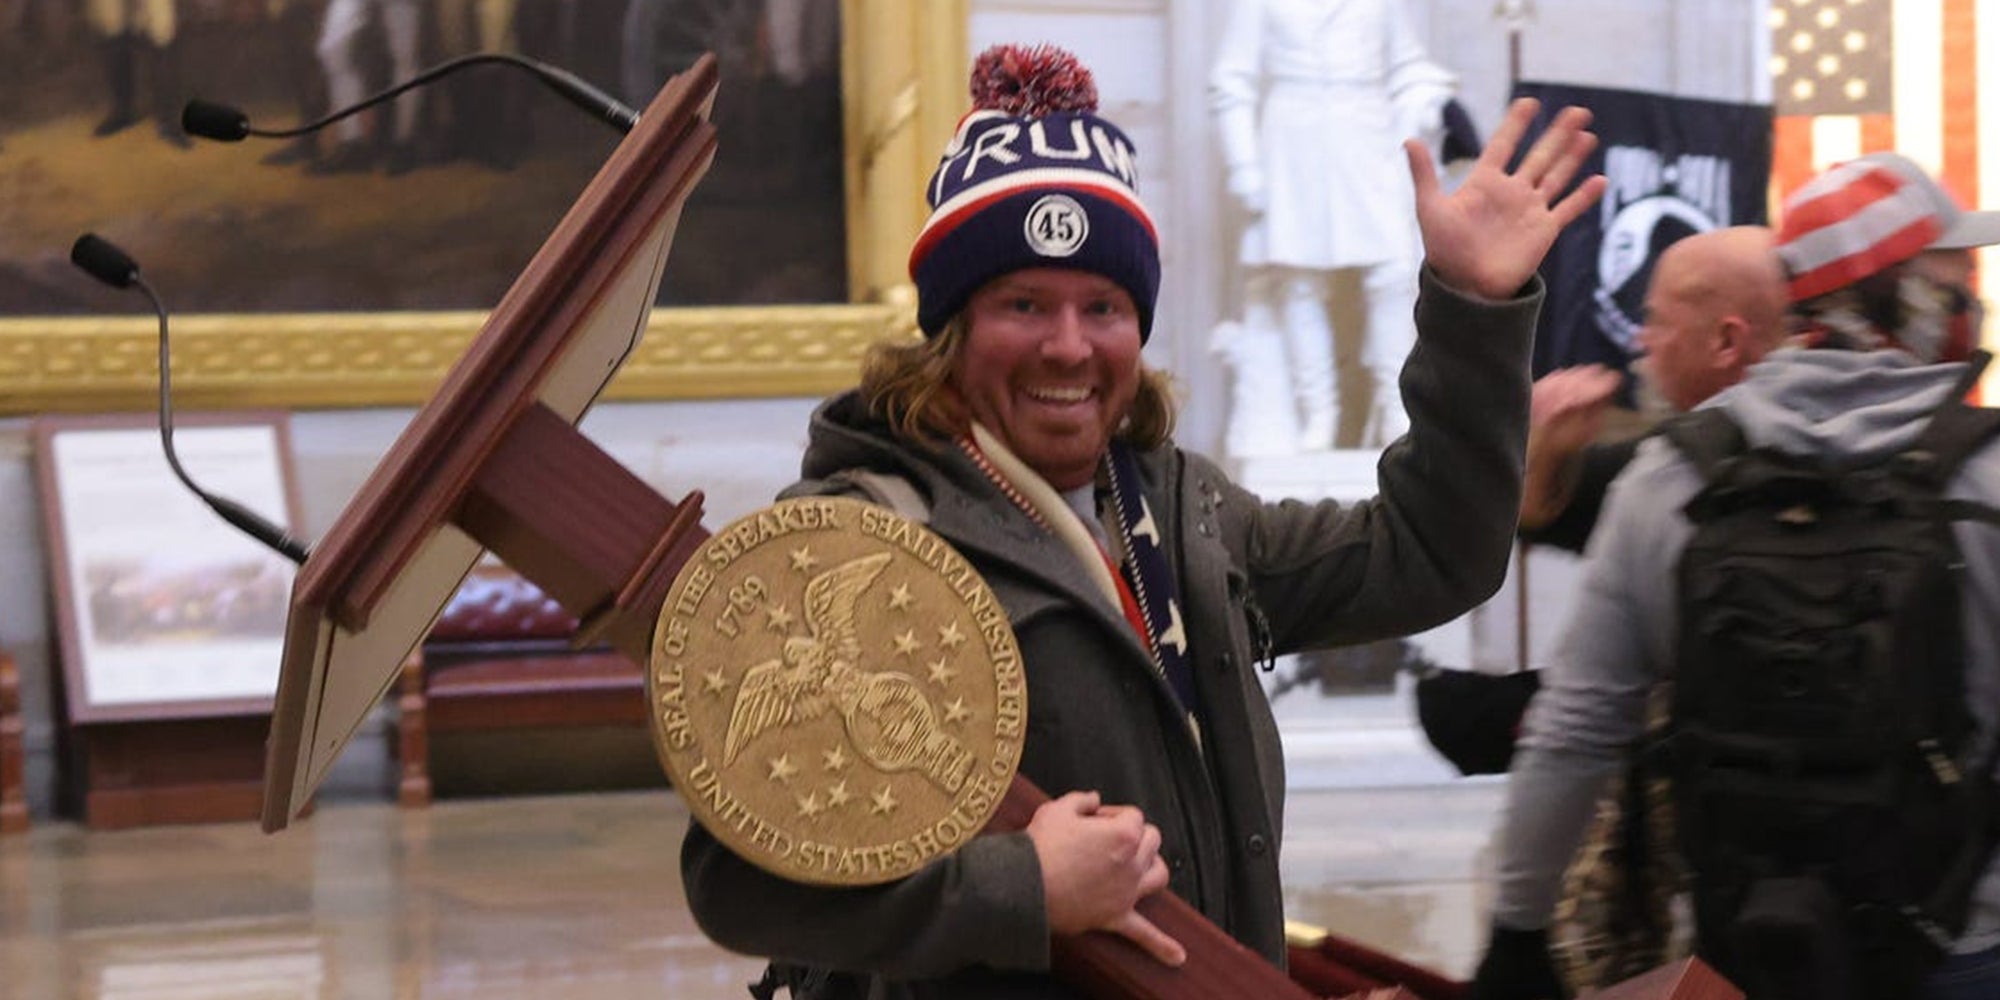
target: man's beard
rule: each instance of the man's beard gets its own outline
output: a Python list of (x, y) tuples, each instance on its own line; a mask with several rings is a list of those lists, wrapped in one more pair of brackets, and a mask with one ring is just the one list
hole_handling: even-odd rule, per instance
[(1650, 424), (1673, 416), (1679, 412), (1663, 395), (1651, 370), (1650, 359), (1642, 356), (1630, 363), (1629, 370), (1632, 376), (1632, 397), (1635, 411), (1642, 420)]

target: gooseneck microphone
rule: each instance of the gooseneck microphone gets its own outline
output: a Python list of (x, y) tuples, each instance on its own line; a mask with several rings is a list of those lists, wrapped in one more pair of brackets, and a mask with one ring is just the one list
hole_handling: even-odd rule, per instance
[(98, 280), (116, 289), (137, 287), (151, 303), (158, 319), (159, 421), (164, 452), (170, 468), (182, 483), (225, 521), (300, 565), (308, 558), (307, 547), (284, 530), (238, 502), (209, 493), (194, 482), (181, 465), (173, 443), (167, 310), (154, 290), (141, 278), (137, 264), (123, 250), (92, 233), (79, 236), (71, 248), (71, 261)]
[(237, 142), (250, 135), (262, 138), (289, 138), (311, 133), (472, 65), (498, 63), (526, 71), (568, 101), (622, 133), (629, 132), (639, 119), (636, 112), (571, 72), (548, 64), (506, 53), (476, 53), (444, 62), (349, 106), (290, 129), (264, 129), (251, 126), (247, 115), (235, 107), (199, 99), (192, 100), (183, 107), (182, 128), (186, 133), (218, 141)]
[(128, 288), (139, 281), (138, 267), (131, 257), (114, 245), (90, 232), (77, 238), (71, 249), (72, 262), (106, 285), (120, 289)]

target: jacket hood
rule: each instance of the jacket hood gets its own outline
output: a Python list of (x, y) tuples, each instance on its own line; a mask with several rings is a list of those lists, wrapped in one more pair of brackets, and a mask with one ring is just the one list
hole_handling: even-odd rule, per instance
[(832, 397), (817, 407), (810, 418), (807, 447), (801, 461), (801, 476), (807, 479), (820, 479), (847, 468), (876, 466), (896, 459), (897, 449), (891, 445), (891, 430), (886, 422), (869, 413), (857, 390), (849, 390)]
[(815, 410), (809, 424), (807, 447), (801, 461), (801, 478), (808, 484), (858, 469), (902, 477), (929, 498), (947, 491), (978, 497), (998, 496), (984, 474), (945, 439), (917, 442), (899, 436), (885, 419), (870, 410), (857, 390), (848, 390), (828, 399)]
[(1750, 447), (1772, 447), (1794, 454), (1818, 456), (1838, 466), (1863, 465), (1883, 459), (1911, 445), (1927, 423), (1927, 415), (1947, 401), (1968, 369), (1963, 363), (1923, 365), (1895, 350), (1859, 351), (1821, 349), (1785, 349), (1749, 369), (1743, 382), (1722, 392), (1703, 405), (1723, 407), (1742, 429)]

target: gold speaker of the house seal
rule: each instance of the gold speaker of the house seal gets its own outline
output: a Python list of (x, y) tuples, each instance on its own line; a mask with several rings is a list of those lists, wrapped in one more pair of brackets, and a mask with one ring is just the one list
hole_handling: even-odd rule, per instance
[(1006, 614), (986, 584), (961, 555), (933, 531), (886, 508), (844, 498), (798, 498), (779, 502), (734, 521), (707, 540), (682, 567), (658, 616), (647, 679), (652, 735), (667, 773), (699, 822), (735, 852), (777, 875), (813, 884), (861, 885), (901, 878), (977, 835), (996, 809), (1019, 763), (1028, 705), (1019, 650)]

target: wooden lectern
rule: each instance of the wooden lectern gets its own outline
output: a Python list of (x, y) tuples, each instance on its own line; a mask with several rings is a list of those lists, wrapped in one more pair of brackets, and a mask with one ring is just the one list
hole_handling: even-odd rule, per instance
[(698, 540), (699, 500), (670, 505), (591, 443), (574, 427), (643, 334), (683, 204), (713, 159), (717, 139), (708, 119), (718, 77), (715, 60), (707, 56), (667, 83), (490, 316), (483, 330), (311, 554), (295, 581), (267, 754), (262, 825), (277, 831), (300, 812), (364, 717), (396, 680), (398, 669), (486, 547), (567, 607), (613, 629), (623, 649), (643, 663), (653, 615), (678, 563)]
[[(699, 493), (669, 503), (581, 434), (574, 426), (638, 341), (656, 295), (682, 204), (712, 161), (717, 140), (707, 119), (717, 81), (715, 60), (706, 56), (668, 83), (494, 311), (481, 333), (308, 559), (295, 582), (268, 753), (262, 821), (267, 832), (281, 829), (300, 813), (359, 724), (396, 681), (400, 667), (484, 549), (489, 549), (581, 619), (583, 637), (601, 639), (644, 666), (657, 613), (680, 567), (703, 540)], [(1120, 938), (1096, 933), (1054, 942), (1058, 973), (1096, 996), (1188, 1000), (1228, 997), (1304, 1000), (1313, 994), (1165, 892), (1141, 902), (1141, 911), (1187, 947), (1190, 958), (1181, 970), (1166, 969)], [(1017, 777), (988, 829), (1020, 830), (1046, 795)]]

